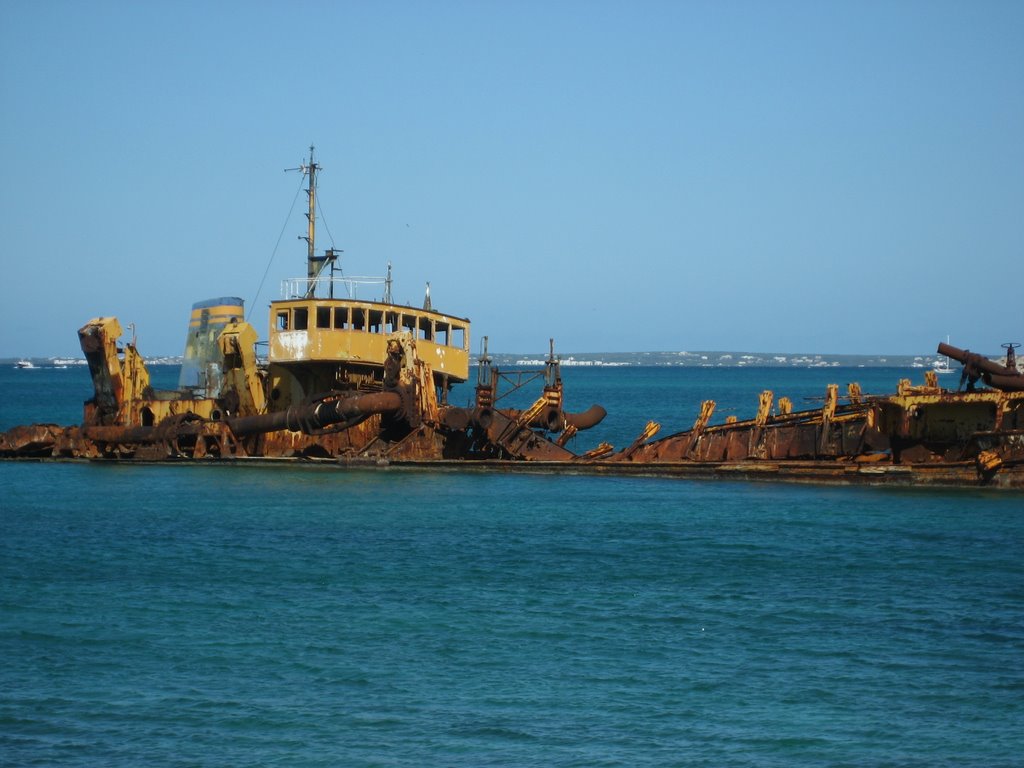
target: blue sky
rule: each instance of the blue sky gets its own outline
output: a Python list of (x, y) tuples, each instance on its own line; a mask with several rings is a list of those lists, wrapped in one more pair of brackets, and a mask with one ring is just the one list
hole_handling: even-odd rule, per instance
[(419, 305), (428, 280), (436, 308), (473, 319), (474, 348), (485, 333), (495, 351), (544, 353), (551, 335), (561, 351), (700, 350), (927, 354), (940, 340), (994, 354), (1002, 342), (1024, 338), (1024, 2), (215, 2), (139, 3), (0, 0), (0, 262), (7, 280), (0, 357), (78, 353), (76, 330), (94, 315), (114, 315), (135, 326), (143, 355), (181, 354), (190, 304), (223, 294), (245, 297), (261, 337), (282, 279), (305, 274), (302, 199), (287, 220), (301, 177), (282, 170), (299, 165), (314, 142), (321, 165), (319, 246), (342, 248), (348, 274), (381, 274), (388, 259), (395, 265), (395, 299)]

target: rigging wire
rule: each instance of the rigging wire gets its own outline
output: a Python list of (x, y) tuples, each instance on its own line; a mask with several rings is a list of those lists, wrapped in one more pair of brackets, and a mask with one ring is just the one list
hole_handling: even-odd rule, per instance
[(300, 179), (299, 185), (284, 223), (272, 253), (269, 259), (255, 295), (245, 315), (247, 321), (259, 297), (272, 264), (277, 252), (281, 241), (290, 221), (296, 202), (303, 187), (303, 183), (305, 179), (305, 173)]
[(333, 249), (335, 245), (335, 241), (328, 225), (321, 206), (319, 196), (318, 196), (316, 203), (319, 214), (320, 220), (326, 230), (331, 243), (331, 248)]

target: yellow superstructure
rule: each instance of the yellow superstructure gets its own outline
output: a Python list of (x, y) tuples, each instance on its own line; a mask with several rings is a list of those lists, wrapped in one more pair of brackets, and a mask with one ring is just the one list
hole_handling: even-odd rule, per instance
[[(430, 304), (428, 283), (423, 309), (395, 304), (391, 297), (391, 267), (388, 263), (388, 278), (343, 277), (337, 265), (339, 252), (332, 248), (319, 257), (315, 250), (316, 180), (320, 168), (310, 147), (309, 161), (292, 170), (301, 171), (308, 179), (307, 277), (287, 279), (282, 285), (282, 299), (271, 302), (268, 327), (267, 374), (267, 411), (274, 412), (301, 404), (319, 393), (355, 390), (378, 391), (388, 382), (387, 366), (396, 364), (388, 342), (414, 345), (416, 359), (430, 370), (437, 400), (445, 403), (450, 386), (469, 380), (470, 320), (436, 312)], [(379, 300), (357, 299), (356, 292), (359, 285), (383, 287), (383, 296)]]
[(434, 372), (456, 382), (467, 381), (469, 373), (469, 320), (456, 318), (434, 311), (367, 301), (319, 299), (275, 301), (271, 305), (268, 362), (285, 364), (302, 362), (351, 363), (375, 367), (382, 366), (387, 356), (386, 340), (390, 333), (408, 332), (416, 344), (419, 357), (430, 364)]

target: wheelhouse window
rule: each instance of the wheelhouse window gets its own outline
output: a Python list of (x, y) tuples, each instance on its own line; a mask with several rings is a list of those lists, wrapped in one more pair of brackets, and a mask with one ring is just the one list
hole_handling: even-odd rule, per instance
[(334, 311), (334, 328), (340, 330), (346, 330), (350, 328), (348, 320), (348, 307), (336, 307)]
[(322, 329), (331, 329), (331, 307), (319, 306), (316, 309), (316, 327)]
[(381, 333), (384, 325), (384, 315), (382, 311), (378, 310), (370, 310), (369, 315), (370, 318), (369, 329), (371, 333)]
[(294, 330), (308, 330), (308, 308), (304, 307), (297, 307), (293, 310)]
[(353, 308), (351, 312), (351, 319), (352, 329), (358, 331), (366, 331), (366, 310), (359, 308)]
[(465, 349), (466, 339), (466, 330), (464, 327), (452, 325), (451, 346), (461, 349)]
[(278, 311), (276, 315), (276, 321), (275, 326), (277, 331), (287, 331), (289, 328), (289, 313), (286, 309), (282, 311)]
[(438, 320), (434, 325), (435, 331), (436, 341), (439, 345), (443, 345), (447, 346), (449, 342), (450, 330), (449, 324)]

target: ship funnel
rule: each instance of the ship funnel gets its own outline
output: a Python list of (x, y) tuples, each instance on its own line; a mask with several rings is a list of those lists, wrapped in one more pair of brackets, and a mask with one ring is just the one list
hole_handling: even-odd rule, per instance
[(198, 302), (193, 305), (189, 323), (178, 386), (182, 389), (192, 389), (196, 397), (219, 397), (222, 381), (222, 356), (218, 344), (218, 337), (229, 323), (242, 321), (244, 317), (244, 300), (237, 297), (221, 297)]

